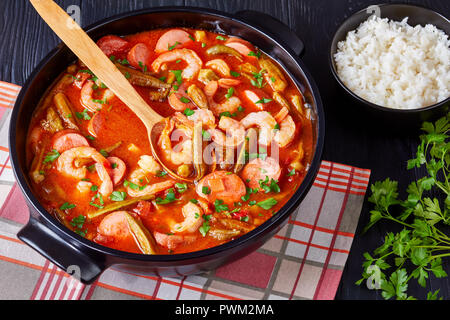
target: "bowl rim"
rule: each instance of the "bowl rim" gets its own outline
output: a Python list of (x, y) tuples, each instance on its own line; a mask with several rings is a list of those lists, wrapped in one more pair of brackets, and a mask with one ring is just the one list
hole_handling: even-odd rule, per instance
[[(361, 103), (380, 111), (398, 114), (417, 114), (431, 110), (438, 109), (449, 102), (450, 102), (450, 96), (443, 100), (434, 104), (424, 107), (412, 109), (398, 109), (382, 106), (369, 101), (359, 96), (346, 86), (340, 78), (337, 72), (334, 58), (335, 52), (333, 52), (333, 46), (336, 42), (337, 47), (337, 36), (340, 30), (344, 28), (350, 19), (365, 12), (370, 7), (368, 6), (350, 14), (347, 18), (346, 17), (339, 26), (333, 36), (329, 44), (329, 51), (328, 60), (333, 76), (340, 86), (352, 97)], [(383, 3), (372, 5), (371, 6), (386, 7), (393, 7), (393, 6), (414, 8), (428, 11), (437, 16), (450, 22), (443, 14), (422, 5), (415, 4), (395, 3)], [(364, 21), (363, 19), (360, 24)], [(448, 34), (449, 38), (450, 34)]]
[[(208, 256), (212, 256), (241, 247), (264, 234), (271, 232), (284, 222), (289, 215), (296, 209), (312, 185), (319, 168), (323, 150), (325, 133), (325, 120), (323, 106), (317, 85), (302, 61), (287, 45), (275, 39), (272, 34), (234, 15), (216, 10), (197, 7), (181, 6), (165, 6), (167, 7), (149, 8), (126, 12), (103, 19), (82, 29), (90, 33), (110, 23), (141, 15), (160, 13), (169, 14), (173, 13), (204, 14), (234, 21), (263, 35), (278, 45), (295, 63), (304, 75), (306, 83), (309, 87), (314, 100), (317, 114), (316, 123), (316, 129), (317, 135), (314, 154), (311, 158), (310, 167), (298, 189), (278, 212), (258, 227), (236, 239), (211, 248), (191, 252), (167, 255), (148, 255), (117, 250), (98, 244), (79, 235), (63, 225), (41, 205), (28, 183), (19, 161), (16, 146), (16, 124), (19, 117), (19, 108), (27, 92), (36, 77), (53, 57), (66, 47), (63, 43), (60, 43), (43, 58), (28, 77), (18, 96), (11, 115), (9, 138), (12, 167), (18, 184), (30, 207), (36, 211), (43, 220), (39, 222), (48, 225), (68, 240), (79, 243), (93, 252), (111, 257), (139, 262), (172, 263), (191, 261)], [(298, 86), (299, 81), (286, 70), (291, 77)]]

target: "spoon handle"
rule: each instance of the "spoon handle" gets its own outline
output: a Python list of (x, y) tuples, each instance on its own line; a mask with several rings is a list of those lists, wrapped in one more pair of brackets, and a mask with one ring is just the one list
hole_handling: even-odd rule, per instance
[(31, 3), (42, 18), (70, 49), (109, 89), (136, 114), (150, 131), (154, 124), (164, 119), (152, 109), (138, 93), (112, 62), (100, 49), (96, 44), (72, 18), (52, 0), (30, 0)]

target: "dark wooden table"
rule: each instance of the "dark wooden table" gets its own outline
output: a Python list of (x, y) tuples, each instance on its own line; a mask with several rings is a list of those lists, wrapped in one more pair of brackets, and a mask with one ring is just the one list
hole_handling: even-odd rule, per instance
[[(417, 144), (417, 136), (401, 136), (386, 133), (382, 123), (369, 126), (366, 119), (353, 118), (348, 101), (340, 94), (330, 71), (327, 60), (328, 48), (333, 34), (342, 21), (351, 14), (370, 5), (389, 1), (356, 0), (178, 0), (56, 0), (62, 7), (67, 8), (71, 5), (78, 5), (81, 9), (82, 27), (116, 14), (143, 8), (162, 6), (192, 6), (216, 9), (232, 13), (244, 9), (265, 12), (287, 24), (305, 42), (306, 50), (302, 58), (313, 76), (319, 88), (323, 102), (326, 115), (326, 140), (323, 159), (373, 170), (371, 182), (389, 177), (399, 180), (400, 186), (406, 187), (408, 182), (420, 176), (420, 171), (405, 171), (405, 165), (407, 160), (413, 157)], [(60, 42), (56, 36), (44, 23), (26, 0), (0, 0), (0, 34), (1, 38), (0, 53), (0, 80), (7, 81), (22, 85), (33, 69), (44, 56)], [(364, 285), (360, 287), (354, 284), (361, 276), (362, 253), (371, 251), (382, 244), (386, 232), (399, 230), (397, 226), (390, 223), (380, 223), (362, 236), (361, 231), (368, 221), (371, 206), (366, 202), (363, 208), (358, 228), (336, 298), (337, 299), (383, 299), (379, 293), (368, 290)], [(420, 288), (415, 281), (411, 281), (409, 293), (423, 300), (427, 291), (439, 289), (445, 300), (450, 298), (449, 278), (439, 279), (432, 277), (427, 282), (427, 290)], [(437, 11), (446, 16), (450, 16), (450, 4), (448, 0), (403, 1), (403, 2), (423, 5)], [(448, 258), (443, 268), (450, 271)]]

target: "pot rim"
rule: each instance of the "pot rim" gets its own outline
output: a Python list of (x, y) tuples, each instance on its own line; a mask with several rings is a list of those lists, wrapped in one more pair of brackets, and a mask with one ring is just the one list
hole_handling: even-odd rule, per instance
[[(46, 66), (59, 51), (66, 47), (63, 43), (58, 44), (34, 69), (28, 77), (19, 94), (12, 112), (10, 123), (9, 141), (12, 167), (18, 184), (27, 200), (28, 205), (33, 207), (46, 224), (58, 231), (69, 240), (80, 244), (97, 253), (130, 261), (172, 263), (187, 261), (208, 256), (214, 256), (223, 252), (231, 250), (250, 242), (275, 229), (296, 209), (311, 186), (319, 169), (324, 143), (325, 121), (322, 103), (318, 88), (310, 74), (306, 69), (303, 63), (287, 45), (275, 39), (273, 35), (250, 23), (231, 14), (212, 9), (208, 9), (196, 7), (169, 7), (150, 8), (127, 12), (112, 16), (92, 24), (84, 29), (88, 34), (110, 23), (123, 19), (147, 14), (162, 13), (177, 13), (182, 12), (190, 14), (205, 14), (234, 21), (261, 34), (277, 44), (293, 60), (304, 75), (314, 100), (317, 118), (316, 130), (317, 134), (314, 155), (311, 159), (310, 166), (302, 182), (295, 193), (277, 213), (260, 226), (236, 239), (215, 247), (187, 253), (168, 255), (147, 255), (117, 250), (96, 243), (77, 234), (63, 225), (41, 205), (29, 186), (24, 173), (20, 165), (16, 148), (16, 125), (19, 114), (20, 106), (29, 88), (36, 77)], [(286, 70), (298, 85), (299, 81)]]

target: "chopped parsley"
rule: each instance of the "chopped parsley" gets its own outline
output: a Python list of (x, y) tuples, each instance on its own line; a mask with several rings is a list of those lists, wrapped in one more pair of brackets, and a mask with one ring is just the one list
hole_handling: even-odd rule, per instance
[(208, 194), (212, 193), (210, 192), (212, 191), (208, 188), (210, 187), (204, 186), (202, 188), (202, 193), (207, 195)]
[(110, 200), (118, 202), (120, 201), (124, 201), (125, 200), (127, 195), (126, 192), (120, 191), (114, 191), (110, 196)]
[(47, 163), (55, 161), (60, 155), (60, 153), (55, 149), (51, 150), (53, 151), (47, 153), (44, 159), (43, 163)]
[[(99, 209), (103, 209), (104, 207), (104, 201), (102, 195), (99, 193), (96, 194), (96, 195), (91, 198), (91, 202), (89, 203), (90, 205), (95, 207)], [(95, 203), (96, 198), (97, 199), (99, 200), (99, 204)]]
[(211, 135), (208, 131), (204, 130), (202, 130), (202, 136), (205, 141), (209, 141), (211, 139)]
[(231, 76), (235, 77), (239, 77), (242, 75), (239, 73), (234, 71), (230, 71)]
[(80, 214), (80, 215), (72, 219), (70, 223), (75, 229), (74, 231), (78, 234), (84, 237), (87, 233), (87, 229), (85, 230), (83, 230), (84, 223), (86, 222), (86, 217)]
[(247, 222), (249, 221), (249, 216), (248, 215), (243, 217), (242, 218), (241, 216), (240, 221)]
[(212, 215), (204, 215), (202, 216), (204, 220), (204, 221), (202, 225), (199, 229), (199, 231), (202, 235), (204, 237), (206, 236), (210, 229), (209, 221), (210, 221)]
[(123, 184), (125, 187), (129, 187), (134, 190), (138, 190), (140, 188), (139, 185), (133, 183), (127, 180), (124, 180)]
[(288, 174), (287, 175), (287, 176), (291, 176), (295, 175), (296, 171), (294, 167), (292, 170), (290, 170)]
[(74, 204), (70, 204), (69, 202), (65, 202), (62, 206), (61, 204), (60, 210), (69, 210), (74, 208), (77, 206)]
[(167, 175), (168, 173), (164, 171), (161, 170), (157, 172), (156, 176), (159, 177), (163, 177)]
[(144, 63), (140, 61), (138, 63), (143, 72), (147, 72), (147, 70), (148, 70), (146, 65), (142, 64)]
[(103, 149), (102, 149), (98, 152), (105, 157), (108, 157), (109, 156), (108, 152)]
[(262, 57), (261, 56), (261, 53), (262, 52), (258, 51), (256, 53), (252, 51), (247, 55), (250, 56), (254, 56), (258, 58)]
[(231, 113), (228, 111), (224, 112), (223, 112), (219, 114), (219, 118), (223, 117), (221, 116), (230, 117), (234, 117), (238, 115), (234, 112), (235, 113)]
[(265, 210), (269, 210), (279, 202), (275, 199), (273, 198), (269, 198), (267, 199), (262, 201), (255, 204)]
[(263, 88), (265, 85), (264, 81), (263, 74), (265, 71), (266, 70), (262, 70), (258, 73), (252, 73), (255, 80), (252, 79), (251, 82), (252, 85), (258, 88)]
[(225, 38), (224, 37), (219, 35), (219, 36), (216, 37), (217, 40), (225, 41), (227, 39)]

